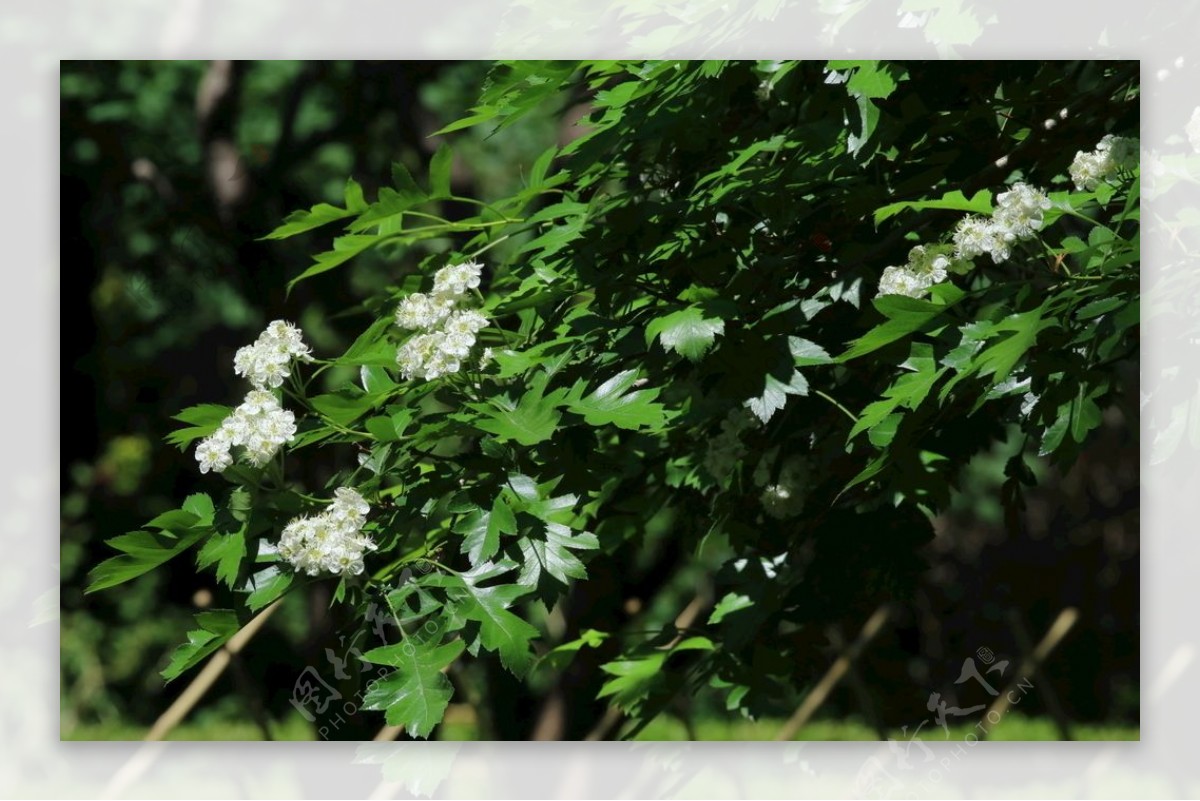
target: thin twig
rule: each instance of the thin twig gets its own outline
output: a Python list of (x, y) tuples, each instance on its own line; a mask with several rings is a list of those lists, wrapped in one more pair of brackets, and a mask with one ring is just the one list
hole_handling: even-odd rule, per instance
[(778, 741), (790, 741), (809, 720), (825, 701), (832, 691), (849, 670), (851, 665), (863, 652), (867, 646), (883, 628), (890, 614), (887, 604), (880, 606), (866, 621), (854, 643), (841, 654), (818, 683), (809, 693), (793, 715), (780, 730), (774, 739)]
[(158, 719), (144, 738), (148, 742), (162, 740), (180, 723), (211, 687), (229, 665), (233, 658), (261, 628), (282, 602), (281, 598), (264, 609), (248, 622), (220, 649), (210, 657), (206, 665), (177, 699)]

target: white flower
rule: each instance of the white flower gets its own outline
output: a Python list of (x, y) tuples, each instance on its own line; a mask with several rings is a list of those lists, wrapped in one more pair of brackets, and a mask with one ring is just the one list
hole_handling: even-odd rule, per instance
[(258, 468), (266, 464), (275, 456), (281, 446), (294, 440), (297, 428), (294, 413), (282, 408), (272, 392), (256, 389), (249, 392), (239, 406), (224, 419), (217, 432), (204, 440), (197, 446), (196, 455), (202, 473), (222, 471), (232, 463), (231, 448), (236, 445), (242, 448), (247, 461)]
[[(811, 467), (803, 456), (792, 456), (787, 459), (781, 467), (778, 481), (765, 487), (760, 497), (765, 513), (776, 519), (784, 519), (796, 516), (802, 511), (807, 493), (807, 487), (811, 473)], [(755, 472), (758, 479), (765, 468), (764, 460), (760, 465), (760, 470)]]
[(956, 257), (967, 259), (976, 257), (989, 251), (995, 236), (990, 220), (981, 216), (973, 215), (960, 219), (953, 236)]
[(950, 259), (943, 255), (938, 255), (930, 262), (930, 278), (933, 283), (940, 283), (946, 280), (948, 276), (948, 270), (951, 264)]
[(1185, 132), (1191, 145), (1196, 152), (1200, 154), (1200, 105), (1194, 111), (1188, 123), (1185, 128)]
[(455, 312), (449, 317), (444, 328), (447, 333), (473, 336), (488, 324), (487, 318), (476, 310), (469, 309)]
[(449, 374), (458, 372), (476, 342), (476, 334), (488, 324), (488, 319), (476, 309), (457, 309), (457, 298), (466, 288), (478, 286), (480, 266), (474, 262), (440, 269), (435, 277), (435, 291), (433, 295), (414, 293), (403, 300), (397, 310), (396, 319), (398, 326), (419, 332), (398, 348), (396, 360), (404, 379), (431, 380)]
[(462, 264), (443, 267), (434, 276), (434, 294), (456, 298), (466, 293), (468, 289), (473, 289), (479, 287), (482, 266), (476, 262), (470, 261)]
[(257, 388), (278, 388), (290, 373), (291, 360), (311, 361), (310, 347), (303, 342), (301, 330), (285, 321), (277, 320), (269, 324), (255, 342), (239, 349), (234, 356), (234, 370), (237, 375), (246, 377)]
[(406, 379), (412, 378), (427, 379), (426, 366), (436, 357), (439, 338), (437, 334), (419, 334), (409, 339), (399, 347), (397, 355), (397, 363), (401, 370), (402, 376)]
[(888, 266), (881, 276), (876, 297), (887, 295), (902, 295), (915, 298), (923, 297), (934, 284), (944, 282), (948, 277), (948, 270), (951, 264), (950, 259), (945, 255), (918, 245), (910, 250), (908, 263), (904, 267)]
[(219, 473), (232, 464), (232, 457), (230, 453), (230, 440), (222, 429), (217, 432), (201, 441), (196, 450), (196, 458), (199, 463), (199, 468), (202, 474), (212, 471)]
[(1000, 193), (997, 197), (997, 207), (993, 215), (993, 223), (1005, 232), (1005, 240), (1022, 240), (1030, 238), (1041, 228), (1044, 221), (1044, 211), (1051, 207), (1051, 203), (1046, 194), (1039, 189), (1019, 182), (1006, 192)]
[(306, 361), (311, 359), (310, 355), (311, 349), (302, 339), (302, 331), (297, 327), (283, 320), (276, 320), (269, 324), (260, 336), (260, 340), (264, 339), (274, 347), (279, 355)]
[(797, 506), (797, 497), (789, 487), (782, 485), (770, 485), (764, 489), (760, 497), (764, 510), (770, 516), (776, 519), (785, 519), (793, 516), (801, 510), (803, 503), (801, 498)]
[(747, 452), (740, 439), (742, 432), (754, 426), (758, 420), (745, 408), (731, 410), (722, 421), (720, 433), (709, 440), (703, 463), (705, 470), (715, 479), (722, 481), (731, 473), (745, 456)]
[(365, 551), (374, 550), (376, 546), (369, 536), (361, 532), (370, 507), (355, 489), (344, 487), (336, 490), (334, 502), (322, 512), (312, 517), (302, 516), (291, 520), (283, 530), (277, 550), (281, 558), (293, 565), (297, 571), (312, 576), (327, 573), (342, 575), (360, 575), (364, 569), (363, 557)]
[(1119, 170), (1130, 170), (1137, 166), (1139, 159), (1140, 144), (1137, 138), (1117, 137), (1110, 134), (1104, 136), (1092, 152), (1078, 151), (1068, 170), (1077, 190), (1091, 191), (1114, 176)]
[(443, 333), (439, 346), (439, 351), (443, 356), (457, 360), (467, 356), (475, 342), (474, 334), (459, 334)]
[(1034, 237), (1044, 222), (1044, 212), (1051, 207), (1051, 202), (1043, 190), (1023, 183), (1019, 183), (996, 196), (996, 208), (991, 218), (974, 215), (968, 216), (959, 221), (953, 236), (956, 258), (969, 259), (987, 253), (997, 264), (1011, 257), (1012, 244)]
[(451, 314), (455, 304), (452, 298), (435, 295), (431, 296), (421, 293), (413, 293), (401, 301), (396, 313), (396, 321), (398, 326), (411, 330), (423, 330), (431, 328), (439, 324)]
[(335, 519), (360, 523), (368, 513), (370, 508), (363, 497), (353, 488), (343, 487), (335, 490), (335, 499), (331, 507), (331, 513)]
[(902, 295), (916, 298), (924, 294), (926, 288), (918, 276), (906, 267), (888, 266), (884, 271), (880, 279), (877, 297), (885, 295)]
[(1089, 191), (1096, 189), (1107, 177), (1112, 169), (1111, 162), (1106, 154), (1099, 152), (1088, 152), (1078, 151), (1069, 169), (1069, 174), (1077, 189)]
[(260, 412), (278, 408), (279, 404), (277, 399), (273, 393), (265, 390), (251, 390), (245, 397), (242, 403), (237, 409), (238, 412), (247, 415), (254, 415)]

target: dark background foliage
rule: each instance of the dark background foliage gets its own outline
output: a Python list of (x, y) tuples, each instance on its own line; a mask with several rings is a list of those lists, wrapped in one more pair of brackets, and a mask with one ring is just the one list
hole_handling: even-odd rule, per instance
[[(63, 297), (63, 370), (62, 504), (62, 708), (64, 737), (147, 727), (184, 685), (163, 686), (158, 674), (198, 606), (221, 605), (223, 589), (182, 559), (112, 592), (83, 597), (84, 574), (106, 554), (102, 540), (133, 528), (201, 486), (192, 456), (161, 443), (177, 411), (198, 402), (228, 402), (231, 355), (272, 318), (294, 319), (319, 351), (338, 352), (370, 321), (361, 303), (393, 278), (385, 254), (370, 254), (339, 271), (284, 289), (326, 242), (317, 233), (281, 242), (260, 241), (291, 210), (339, 200), (347, 175), (373, 195), (397, 160), (421, 175), (437, 145), (429, 134), (474, 105), (488, 68), (484, 63), (63, 62), (61, 87), (62, 253), (77, 278)], [(1016, 609), (1036, 637), (1065, 606), (1078, 606), (1082, 622), (1055, 654), (1045, 673), (1074, 720), (1136, 723), (1138, 711), (1138, 498), (1136, 398), (1106, 408), (1101, 429), (1069, 469), (1031, 459), (1039, 480), (1019, 514), (1002, 502), (1005, 463), (1023, 444), (999, 423), (949, 431), (965, 461), (949, 511), (936, 518), (936, 535), (913, 562), (911, 544), (886, 537), (893, 520), (831, 517), (818, 538), (818, 557), (833, 567), (794, 601), (820, 620), (838, 619), (848, 636), (881, 597), (839, 577), (858, 575), (853, 560), (881, 561), (851, 544), (846, 532), (870, 528), (880, 549), (894, 548), (908, 601), (861, 662), (863, 677), (881, 722), (896, 727), (923, 719), (928, 693), (950, 687), (964, 659), (983, 646), (1017, 659), (1009, 613)], [(1135, 111), (1108, 99), (1129, 73), (1102, 79), (1091, 63), (994, 62), (959, 71), (938, 63), (908, 64), (909, 89), (884, 101), (884, 111), (909, 122), (884, 128), (872, 147), (901, 154), (891, 196), (921, 198), (933, 170), (967, 192), (996, 185), (1002, 155), (979, 146), (995, 127), (990, 88), (1001, 83), (1017, 94), (1004, 99), (1034, 126), (1066, 104), (1073, 108), (1070, 132), (1048, 137), (1036, 131), (1016, 148), (1030, 173), (1055, 174), (1111, 127), (1136, 131)], [(345, 651), (326, 591), (318, 586), (288, 604), (204, 702), (198, 717), (270, 725), (298, 719), (287, 700), (304, 665), (326, 666), (326, 648)], [(757, 82), (747, 70), (730, 69), (716, 80), (700, 114), (645, 113), (643, 135), (622, 143), (596, 142), (643, 166), (647, 195), (638, 212), (656, 214), (667, 231), (701, 224), (653, 191), (704, 171), (703, 154), (755, 124)], [(797, 251), (836, 251), (851, 279), (875, 275), (905, 245), (900, 224), (875, 230), (870, 213), (893, 198), (829, 176), (788, 175), (809, 199), (760, 201), (798, 204), (796, 230), (782, 230), (759, 256), (764, 265), (783, 270)], [(609, 628), (658, 598), (686, 602), (705, 579), (679, 570), (695, 535), (655, 536), (672, 526), (647, 520), (647, 542), (591, 560), (590, 576), (566, 601), (567, 636), (590, 627)], [(586, 735), (603, 715), (597, 665), (615, 655), (602, 648), (584, 656), (550, 686), (526, 686), (491, 666), (477, 679), (484, 696), (471, 700), (481, 736), (523, 739), (548, 730), (568, 739)], [(455, 192), (488, 200), (511, 194), (541, 150), (574, 137), (585, 96), (546, 105), (492, 136), (487, 125), (456, 136)], [(782, 123), (813, 127), (814, 139), (843, 127), (843, 108), (831, 106)], [(728, 220), (729, 237), (745, 236), (758, 218), (788, 217), (780, 208), (749, 206)], [(722, 700), (700, 694), (679, 715), (721, 718)], [(834, 716), (861, 712), (852, 687), (837, 691), (825, 711)], [(338, 737), (370, 736), (380, 720), (363, 714), (338, 730)], [(804, 398), (788, 415), (837, 415), (817, 398)], [(614, 260), (644, 244), (608, 238), (600, 243)], [(815, 679), (834, 656), (831, 650), (798, 672)], [(820, 63), (795, 71), (792, 82), (821, 81)], [(939, 117), (913, 105), (968, 108), (966, 115)], [(868, 382), (849, 404), (861, 409), (879, 390)], [(590, 276), (604, 293), (603, 264), (582, 265)], [(1023, 713), (1041, 714), (1045, 700), (1034, 693)], [(1137, 357), (1124, 366), (1128, 387), (1136, 387)], [(705, 254), (690, 253), (689, 269), (705, 270)], [(844, 483), (858, 468), (829, 468)], [(805, 646), (825, 650), (823, 628)], [(721, 271), (723, 253), (712, 252), (710, 269)], [(634, 152), (650, 140), (661, 144), (654, 152)], [(843, 303), (848, 327), (859, 312)], [(1083, 86), (1095, 102), (1076, 103)]]

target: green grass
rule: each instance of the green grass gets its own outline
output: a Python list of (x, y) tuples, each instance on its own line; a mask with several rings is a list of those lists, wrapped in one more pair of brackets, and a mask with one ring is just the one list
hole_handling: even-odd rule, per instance
[[(263, 740), (262, 731), (252, 722), (211, 718), (185, 722), (169, 733), (168, 740), (224, 741)], [(696, 722), (696, 738), (703, 741), (771, 741), (783, 724), (782, 720), (753, 721), (708, 719)], [(874, 730), (859, 720), (816, 720), (801, 730), (795, 739), (806, 741), (869, 741), (878, 739)], [(1024, 717), (1010, 712), (995, 728), (990, 737), (994, 741), (1059, 740), (1058, 730), (1050, 719)], [(113, 724), (82, 724), (63, 734), (62, 740), (142, 740), (148, 728), (123, 723)], [(1098, 740), (1135, 741), (1141, 739), (1138, 726), (1105, 724), (1074, 724), (1071, 731), (1076, 740)], [(686, 727), (677, 717), (660, 716), (643, 730), (636, 739), (642, 741), (676, 741), (689, 739)], [(316, 740), (316, 729), (296, 714), (271, 723), (272, 737), (277, 740)], [(443, 740), (474, 740), (477, 734), (473, 721), (462, 715), (450, 715), (438, 735)], [(938, 727), (928, 724), (921, 729), (920, 739), (929, 742), (948, 739), (961, 742), (968, 733), (978, 733), (973, 725), (951, 726), (949, 737)], [(897, 730), (889, 734), (897, 740), (905, 740), (912, 736)]]
[[(783, 725), (783, 720), (764, 720), (756, 722), (745, 720), (701, 720), (695, 724), (697, 740), (772, 740)], [(1046, 718), (1029, 718), (1011, 713), (1001, 719), (989, 736), (991, 741), (1052, 741), (1061, 739), (1053, 720)], [(852, 741), (877, 740), (879, 735), (869, 726), (854, 719), (813, 721), (802, 729), (794, 739), (805, 741)], [(1105, 724), (1075, 724), (1070, 728), (1074, 740), (1140, 740), (1140, 731), (1137, 726)], [(689, 740), (684, 724), (678, 718), (661, 716), (649, 724), (635, 739), (640, 740)], [(949, 726), (949, 735), (931, 722), (921, 728), (920, 738), (925, 741), (948, 740), (962, 741), (969, 733), (979, 733), (974, 725)], [(907, 735), (897, 729), (888, 733), (893, 739), (906, 740), (912, 737), (911, 727)]]
[[(252, 721), (233, 721), (216, 718), (210, 718), (184, 722), (171, 731), (166, 739), (176, 741), (256, 741), (265, 739), (260, 728)], [(61, 733), (61, 739), (65, 741), (137, 741), (143, 739), (150, 728), (127, 723), (81, 724)], [(271, 721), (270, 729), (273, 740), (316, 740), (315, 727), (296, 714), (279, 721)]]

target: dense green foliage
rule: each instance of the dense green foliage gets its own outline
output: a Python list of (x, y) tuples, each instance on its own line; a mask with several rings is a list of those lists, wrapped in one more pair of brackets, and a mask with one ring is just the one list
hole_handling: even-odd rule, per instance
[[(204, 611), (163, 674), (172, 679), (200, 663), (257, 611), (310, 582), (324, 582), (365, 631), (384, 608), (383, 640), (360, 655), (377, 672), (364, 689), (363, 703), (416, 736), (430, 735), (457, 689), (444, 672), (460, 659), (491, 661), (532, 685), (546, 686), (588, 652), (603, 653), (592, 695), (624, 712), (630, 737), (681, 695), (716, 689), (727, 709), (778, 717), (805, 689), (830, 622), (859, 621), (882, 601), (906, 598), (921, 572), (931, 518), (948, 508), (964, 465), (1018, 428), (1027, 444), (1008, 460), (1002, 501), (1013, 516), (1034, 479), (1029, 454), (1069, 465), (1112, 403), (1124, 402), (1129, 358), (1137, 352), (1139, 226), (1136, 168), (1083, 192), (1066, 175), (1075, 151), (1092, 149), (1104, 135), (1137, 136), (1137, 66), (1057, 63), (977, 64), (950, 73), (943, 64), (847, 62), (525, 62), (495, 65), (475, 107), (445, 135), (424, 176), (398, 162), (373, 198), (351, 179), (338, 206), (326, 202), (292, 214), (265, 238), (335, 236), (288, 288), (337, 279), (341, 268), (369, 253), (388, 264), (393, 279), (354, 310), (361, 334), (342, 354), (318, 352), (281, 394), (300, 426), (284, 457), (261, 468), (231, 466), (202, 493), (109, 544), (121, 552), (92, 571), (93, 591), (131, 580), (188, 551), (240, 598), (236, 609)], [(427, 381), (404, 380), (396, 368), (397, 349), (410, 334), (394, 325), (398, 301), (429, 289), (434, 271), (469, 258), (485, 264), (479, 306), (490, 323), (462, 371)], [(926, 298), (875, 294), (885, 267), (904, 263), (914, 245), (949, 253), (955, 227), (965, 214), (992, 214), (1000, 194), (1019, 181), (1044, 187), (1052, 202), (1039, 235), (1016, 244), (1008, 260), (960, 260)], [(455, 194), (452, 183), (457, 131), (517, 129), (531, 114), (584, 107), (575, 138), (532, 161), (517, 192), (488, 202)], [(343, 486), (357, 487), (372, 507), (366, 528), (377, 546), (361, 576), (311, 578), (280, 562), (273, 547), (290, 518), (319, 510)], [(639, 562), (710, 575), (717, 589), (711, 609), (687, 619), (646, 595), (649, 618), (631, 616), (618, 599), (587, 593), (587, 582)], [(168, 441), (185, 449), (217, 429), (240, 393), (230, 369), (230, 394), (182, 411)], [(309, 389), (325, 369), (356, 374), (332, 392)], [(584, 625), (572, 616), (596, 605), (614, 610)]]

